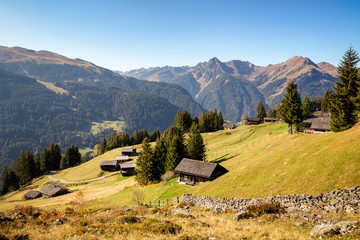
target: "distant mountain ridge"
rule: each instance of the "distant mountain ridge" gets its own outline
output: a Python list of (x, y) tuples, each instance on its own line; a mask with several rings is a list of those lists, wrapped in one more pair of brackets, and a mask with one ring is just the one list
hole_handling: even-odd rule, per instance
[(108, 69), (97, 66), (95, 64), (79, 59), (71, 59), (55, 53), (47, 51), (36, 51), (18, 47), (0, 47), (0, 68), (18, 74), (23, 75), (46, 82), (76, 82), (88, 85), (100, 87), (116, 87), (128, 90), (141, 91), (145, 92), (165, 98), (172, 104), (183, 110), (188, 110), (194, 115), (200, 115), (204, 110), (201, 105), (194, 101), (187, 91), (175, 84), (158, 83), (139, 80), (132, 77), (123, 76)]
[(145, 69), (138, 69), (125, 72), (122, 74), (145, 80), (176, 83), (184, 88), (203, 106), (207, 109), (213, 109), (214, 107), (223, 112), (226, 119), (234, 121), (238, 121), (255, 114), (257, 106), (260, 100), (265, 101), (270, 106), (275, 106), (279, 104), (286, 85), (290, 80), (294, 80), (298, 85), (298, 89), (302, 97), (309, 95), (312, 99), (318, 95), (322, 97), (326, 90), (331, 89), (337, 79), (337, 68), (330, 64), (325, 62), (316, 64), (306, 57), (296, 56), (282, 63), (264, 67), (258, 66), (246, 61), (234, 60), (226, 62), (222, 62), (215, 57), (206, 62), (200, 63), (195, 66), (173, 67), (160, 67)]

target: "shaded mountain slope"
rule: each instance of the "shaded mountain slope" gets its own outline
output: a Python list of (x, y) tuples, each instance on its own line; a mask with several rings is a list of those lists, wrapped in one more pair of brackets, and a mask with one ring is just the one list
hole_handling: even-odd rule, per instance
[(47, 51), (35, 51), (17, 47), (12, 48), (4, 47), (0, 47), (0, 68), (4, 69), (8, 71), (23, 75), (47, 82), (80, 82), (88, 85), (102, 87), (116, 87), (128, 90), (142, 91), (162, 97), (166, 99), (172, 104), (183, 110), (188, 110), (194, 115), (200, 115), (204, 110), (198, 103), (194, 101), (187, 91), (175, 84), (170, 84), (144, 81), (129, 77), (125, 77), (104, 68), (95, 65), (89, 62), (79, 59), (72, 59)]
[(62, 83), (57, 83), (57, 87), (64, 89), (68, 94), (58, 94), (42, 85), (34, 79), (11, 73), (0, 69), (0, 157), (4, 163), (17, 158), (21, 150), (29, 149), (33, 151), (39, 150), (53, 142), (58, 142), (64, 148), (71, 144), (76, 144), (80, 146), (91, 146), (99, 141), (101, 136), (95, 137), (90, 133), (92, 122), (113, 121), (120, 121), (125, 123), (122, 129), (131, 131), (145, 128), (151, 131), (157, 128), (163, 130), (170, 126), (179, 108), (171, 104), (165, 99), (149, 93), (109, 87), (96, 87), (72, 82)]

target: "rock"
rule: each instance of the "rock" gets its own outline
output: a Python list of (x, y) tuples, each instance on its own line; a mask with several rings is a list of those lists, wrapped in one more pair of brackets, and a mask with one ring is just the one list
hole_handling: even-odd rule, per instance
[(12, 214), (10, 218), (14, 220), (16, 220), (25, 219), (26, 217), (23, 213), (19, 212), (14, 212), (16, 213)]
[(338, 226), (340, 228), (340, 232), (342, 235), (346, 235), (356, 229), (357, 229), (358, 222), (356, 221), (341, 221), (343, 222), (339, 222), (335, 225)]
[(300, 226), (304, 226), (305, 224), (306, 223), (302, 221), (298, 221), (294, 223), (296, 227), (297, 226), (300, 227)]
[(246, 219), (251, 217), (251, 215), (249, 211), (242, 211), (238, 213), (234, 216), (233, 220), (236, 221), (238, 221), (242, 219)]
[(51, 223), (58, 225), (62, 225), (64, 222), (62, 218), (58, 218), (56, 219)]
[(187, 216), (191, 216), (188, 209), (178, 208), (176, 209), (172, 209), (172, 215), (183, 215), (189, 217)]
[(317, 225), (311, 230), (310, 235), (312, 236), (316, 236), (335, 235), (340, 233), (340, 227), (336, 225), (332, 224), (325, 224), (323, 225)]

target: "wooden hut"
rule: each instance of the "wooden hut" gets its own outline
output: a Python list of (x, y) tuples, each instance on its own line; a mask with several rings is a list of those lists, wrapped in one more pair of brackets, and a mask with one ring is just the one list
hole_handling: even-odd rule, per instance
[(313, 116), (308, 117), (303, 120), (303, 122), (305, 125), (304, 133), (313, 134), (318, 133), (322, 133), (326, 131), (330, 131), (331, 130), (330, 125), (330, 113), (314, 113)]
[(244, 121), (245, 125), (257, 125), (261, 123), (260, 118), (246, 118)]
[(264, 122), (277, 123), (281, 120), (278, 118), (265, 117), (264, 120)]
[(53, 184), (48, 184), (48, 185), (41, 189), (41, 191), (45, 196), (49, 197), (53, 197), (61, 195), (68, 193), (69, 193), (69, 189), (59, 185)]
[(130, 160), (128, 155), (123, 155), (125, 156), (116, 156), (115, 158), (115, 162), (116, 160), (119, 164), (125, 162), (125, 161), (129, 161)]
[(122, 149), (122, 156), (126, 156), (124, 155), (131, 156), (136, 155), (136, 149), (134, 148), (132, 149)]
[(100, 169), (101, 167), (102, 171), (115, 171), (119, 170), (119, 162), (117, 161), (102, 161), (100, 164)]
[(24, 194), (23, 198), (26, 200), (29, 200), (38, 198), (42, 196), (42, 193), (39, 191), (32, 190), (28, 191), (28, 192)]
[(120, 172), (122, 176), (130, 176), (134, 175), (135, 171), (136, 164), (134, 163), (122, 163), (124, 164), (120, 164)]
[(235, 128), (235, 124), (233, 123), (224, 123), (223, 125), (223, 129), (226, 130), (230, 130), (234, 128)]
[(193, 185), (197, 183), (209, 181), (214, 179), (222, 175), (228, 171), (220, 165), (216, 163), (207, 162), (185, 158), (183, 158), (174, 171), (180, 174), (179, 182), (184, 184)]

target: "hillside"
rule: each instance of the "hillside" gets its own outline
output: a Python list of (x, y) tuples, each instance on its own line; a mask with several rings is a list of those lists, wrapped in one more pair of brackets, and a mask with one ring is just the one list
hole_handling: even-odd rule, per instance
[(178, 108), (170, 103), (165, 99), (148, 93), (107, 87), (97, 87), (85, 85), (78, 83), (59, 83), (55, 86), (50, 83), (39, 82), (34, 79), (14, 74), (0, 69), (0, 159), (0, 168), (5, 164), (18, 158), (21, 150), (41, 151), (52, 142), (60, 143), (62, 149), (72, 144), (76, 144), (80, 147), (88, 147), (100, 142), (100, 138), (109, 134), (108, 132), (95, 137), (91, 133), (92, 124), (110, 121), (120, 124), (119, 129), (131, 131), (141, 129), (152, 131), (157, 128), (164, 130), (171, 125)]
[[(160, 67), (145, 69), (144, 68), (125, 72), (123, 74), (141, 79), (145, 79), (149, 81), (159, 81), (172, 83), (176, 83), (184, 88), (200, 103), (207, 109), (211, 109), (216, 108), (224, 113), (225, 119), (232, 121), (239, 121), (245, 117), (254, 116), (259, 101), (264, 99), (268, 106), (275, 106), (279, 104), (286, 85), (290, 80), (294, 80), (298, 85), (298, 89), (303, 99), (308, 94), (312, 100), (317, 96), (323, 96), (326, 90), (332, 89), (333, 85), (336, 80), (337, 69), (329, 63), (323, 62), (316, 64), (306, 57), (298, 57), (296, 56), (282, 63), (263, 67), (255, 65), (246, 61), (234, 60), (226, 62), (221, 62), (218, 58), (213, 58), (206, 62), (200, 63), (195, 66), (173, 67)], [(231, 96), (237, 96), (237, 98), (227, 97), (224, 92)], [(226, 84), (231, 80), (233, 84)], [(239, 91), (239, 89), (246, 89), (246, 91)], [(236, 82), (230, 79), (238, 79)], [(233, 110), (228, 111), (229, 107)], [(229, 77), (221, 77), (225, 75)]]
[(18, 47), (0, 47), (0, 68), (7, 70), (7, 71), (23, 75), (45, 82), (57, 83), (72, 82), (79, 82), (86, 85), (101, 87), (115, 87), (127, 90), (139, 91), (144, 92), (164, 98), (180, 109), (190, 111), (192, 115), (200, 115), (204, 109), (196, 102), (192, 98), (186, 90), (175, 84), (160, 83), (143, 81), (130, 77), (124, 77), (112, 71), (95, 65), (89, 62), (79, 59), (73, 59), (48, 51), (36, 51)]
[[(283, 124), (263, 124), (258, 126), (242, 126), (230, 131), (222, 131), (204, 134), (206, 144), (208, 160), (219, 163), (230, 171), (212, 182), (203, 183), (194, 187), (177, 184), (176, 179), (171, 180), (164, 184), (160, 183), (144, 187), (137, 186), (134, 177), (126, 178), (115, 176), (83, 185), (69, 185), (72, 193), (52, 199), (40, 199), (23, 202), (21, 198), (25, 191), (21, 191), (1, 202), (0, 209), (10, 208), (20, 204), (31, 204), (37, 206), (66, 205), (73, 199), (78, 191), (83, 191), (84, 195), (89, 202), (89, 206), (106, 206), (131, 204), (131, 200), (134, 189), (139, 189), (145, 194), (144, 203), (160, 199), (168, 199), (187, 193), (192, 193), (196, 195), (206, 195), (223, 198), (236, 197), (266, 197), (281, 194), (316, 194), (342, 188), (360, 185), (360, 150), (358, 146), (358, 140), (360, 136), (360, 124), (351, 129), (340, 133), (327, 133), (315, 135), (290, 135), (286, 133), (287, 126)], [(62, 171), (54, 175), (55, 179), (76, 180), (88, 179), (99, 176), (99, 161), (104, 160), (112, 160), (121, 149), (115, 149), (82, 165)], [(51, 180), (46, 176), (33, 184), (33, 188), (38, 189)]]

